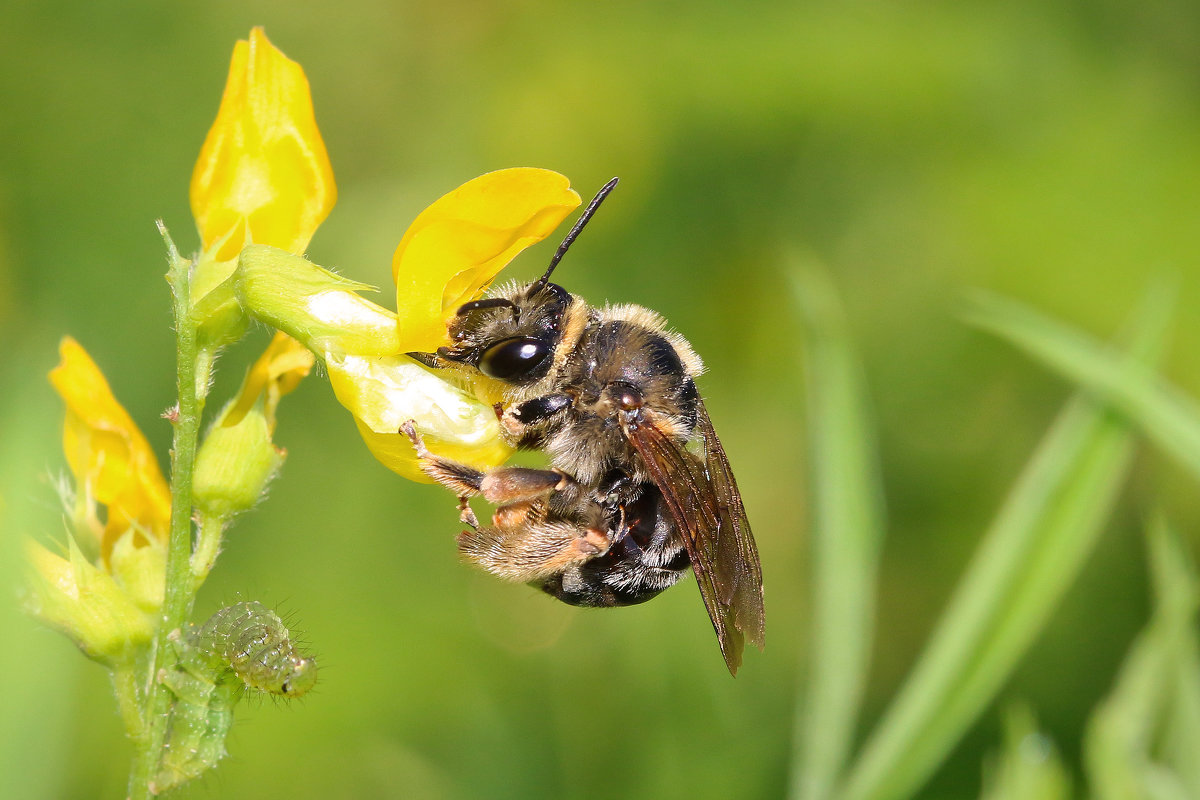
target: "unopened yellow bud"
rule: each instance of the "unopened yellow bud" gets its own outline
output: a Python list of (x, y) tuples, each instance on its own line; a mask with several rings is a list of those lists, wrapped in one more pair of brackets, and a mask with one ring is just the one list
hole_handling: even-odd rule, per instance
[(24, 600), (25, 609), (44, 624), (65, 634), (90, 658), (109, 665), (129, 664), (137, 649), (148, 644), (153, 633), (152, 620), (116, 582), (113, 577), (88, 562), (73, 542), (69, 542), (69, 557), (65, 559), (30, 541), (27, 545), (27, 562), (31, 568)]

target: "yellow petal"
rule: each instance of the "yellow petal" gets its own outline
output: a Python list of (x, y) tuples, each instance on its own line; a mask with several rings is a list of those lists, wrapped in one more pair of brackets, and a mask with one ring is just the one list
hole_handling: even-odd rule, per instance
[(412, 443), (398, 430), (405, 421), (412, 419), (432, 452), (485, 470), (501, 463), (513, 452), (504, 442), (499, 422), (492, 406), (477, 399), (469, 389), (447, 381), (445, 372), (431, 370), (405, 356), (373, 357), (326, 353), (325, 361), (331, 384), (338, 399), (353, 415), (365, 442), (379, 461), (402, 476), (418, 481), (429, 482), (418, 469)]
[(191, 184), (191, 204), (205, 250), (219, 243), (218, 260), (234, 259), (246, 241), (272, 245), (296, 253), (302, 252), (336, 200), (336, 187), (325, 147), (315, 122), (309, 85), (300, 65), (290, 60), (269, 42), (261, 28), (255, 27), (247, 40), (236, 43), (220, 109), (196, 163)]
[(315, 356), (299, 342), (281, 331), (277, 331), (268, 347), (251, 368), (244, 382), (235, 404), (219, 423), (225, 426), (235, 426), (262, 396), (264, 400), (264, 414), (272, 433), (275, 421), (275, 412), (279, 398), (295, 389), (303, 378), (308, 375), (315, 362)]
[(552, 171), (533, 168), (513, 168), (489, 173), (466, 183), (438, 200), (418, 216), (401, 240), (393, 259), (393, 273), (397, 286), (398, 324), (403, 352), (429, 352), (446, 343), (446, 323), (461, 304), (479, 296), (499, 271), (523, 249), (547, 237), (580, 202), (579, 195), (569, 188), (569, 179)]
[(64, 427), (64, 449), (69, 466), (79, 486), (87, 488), (95, 499), (108, 507), (103, 550), (107, 551), (114, 539), (132, 526), (149, 536), (165, 539), (170, 519), (170, 493), (153, 452), (145, 438), (123, 407), (118, 403), (102, 373), (81, 346), (69, 336), (60, 343), (61, 362), (48, 376), (67, 406)]

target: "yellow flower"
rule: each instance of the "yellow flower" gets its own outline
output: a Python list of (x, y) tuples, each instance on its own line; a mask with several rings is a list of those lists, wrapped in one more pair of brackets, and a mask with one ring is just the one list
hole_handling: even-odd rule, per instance
[(64, 451), (80, 497), (87, 503), (86, 517), (97, 520), (94, 503), (107, 506), (107, 518), (94, 533), (99, 552), (107, 558), (117, 540), (129, 530), (134, 530), (138, 544), (166, 541), (171, 505), (169, 490), (150, 445), (124, 408), (118, 403), (102, 373), (85, 351), (73, 338), (65, 337), (60, 344), (61, 363), (49, 373), (49, 379), (66, 404), (64, 427)]
[[(163, 601), (166, 546), (171, 507), (170, 492), (150, 446), (125, 409), (118, 403), (101, 371), (78, 343), (67, 336), (60, 344), (61, 361), (48, 377), (65, 402), (64, 451), (75, 485), (74, 525), (63, 557), (34, 542), (26, 543), (29, 574), (24, 602), (28, 611), (49, 626), (65, 633), (90, 657), (106, 663), (128, 662), (136, 648), (148, 643), (153, 630), (153, 618)], [(104, 507), (105, 520), (100, 519), (100, 505)]]
[(254, 246), (244, 249), (237, 272), (237, 293), (244, 307), (257, 317), (297, 338), (323, 359), (337, 398), (351, 413), (369, 449), (385, 466), (412, 480), (427, 481), (417, 467), (411, 444), (398, 430), (403, 421), (414, 419), (431, 451), (484, 469), (500, 463), (510, 454), (490, 398), (482, 387), (464, 383), (460, 374), (425, 367), (405, 354), (413, 351), (428, 352), (448, 343), (446, 325), (461, 304), (479, 297), (502, 268), (523, 249), (549, 235), (581, 201), (564, 176), (547, 170), (519, 167), (485, 174), (448, 193), (419, 215), (403, 237), (393, 259), (398, 311), (393, 313), (362, 298), (357, 292), (370, 288), (321, 269), (303, 259), (272, 248)]
[(202, 513), (221, 518), (252, 508), (284, 461), (284, 452), (272, 443), (276, 420), (276, 411), (280, 398), (293, 390), (312, 368), (316, 357), (296, 340), (278, 331), (267, 349), (250, 370), (237, 397), (228, 404), (210, 430), (197, 456), (193, 487), (196, 506)]
[(266, 244), (300, 254), (336, 201), (336, 188), (329, 160), (314, 118), (309, 85), (301, 67), (272, 45), (260, 27), (255, 27), (247, 40), (236, 43), (222, 101), (215, 121), (205, 141), (193, 173), (190, 192), (192, 209), (205, 251), (217, 246), (216, 260), (233, 260), (246, 242)]
[(273, 246), (295, 253), (301, 253), (336, 201), (336, 189), (332, 169), (314, 117), (309, 85), (302, 69), (269, 42), (261, 28), (253, 28), (248, 40), (236, 43), (221, 105), (196, 162), (190, 188), (191, 205), (204, 248), (191, 280), (192, 315), (198, 326), (201, 346), (213, 349), (241, 338), (249, 322), (234, 293), (230, 278), (243, 245), (253, 242)]
[(522, 250), (548, 236), (581, 201), (564, 176), (543, 169), (510, 169), (485, 174), (446, 194), (417, 217), (402, 238), (393, 257), (393, 277), (397, 285), (398, 326), (405, 351), (429, 352), (446, 343), (446, 324), (461, 305), (479, 297), (499, 272)]

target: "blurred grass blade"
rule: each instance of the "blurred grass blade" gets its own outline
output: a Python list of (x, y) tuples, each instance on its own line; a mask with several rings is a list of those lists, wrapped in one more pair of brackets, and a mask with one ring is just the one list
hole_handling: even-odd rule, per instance
[(1099, 396), (1131, 418), (1158, 447), (1200, 479), (1200, 408), (1189, 398), (1145, 365), (1130, 364), (1121, 354), (1079, 331), (1012, 300), (985, 294), (975, 296), (966, 316), (970, 322), (1005, 338), (1067, 378)]
[(875, 441), (863, 375), (853, 347), (836, 290), (820, 267), (804, 264), (794, 271), (793, 285), (804, 328), (807, 422), (813, 493), (814, 520), (812, 525), (813, 625), (809, 650), (811, 656), (804, 694), (798, 710), (791, 796), (805, 800), (823, 800), (830, 796), (840, 776), (851, 746), (870, 658), (878, 558), (885, 520)]
[(1171, 597), (1170, 606), (1174, 610), (1170, 636), (1170, 655), (1167, 678), (1172, 695), (1168, 704), (1162, 737), (1161, 753), (1162, 761), (1175, 772), (1188, 797), (1200, 798), (1200, 643), (1195, 622), (1200, 593), (1200, 584), (1195, 565), (1179, 536), (1160, 518), (1156, 527), (1151, 529), (1151, 556), (1160, 598)]
[[(991, 699), (1040, 630), (1092, 548), (1127, 472), (1133, 439), (1122, 417), (1080, 395), (1068, 402), (1017, 481), (977, 551), (918, 663), (864, 748), (840, 796), (848, 800), (893, 800), (910, 796), (924, 782)], [(1157, 361), (1169, 314), (1169, 298), (1153, 293), (1139, 314), (1130, 345), (1130, 356), (1144, 363)]]
[(980, 800), (1070, 800), (1072, 795), (1070, 778), (1052, 742), (1038, 730), (1032, 711), (1027, 706), (1015, 706), (1005, 713), (1005, 739), (1003, 751), (991, 759), (985, 766), (984, 785)]
[[(1200, 749), (1196, 728), (1178, 724), (1180, 716), (1195, 718), (1195, 694), (1200, 676), (1195, 670), (1196, 635), (1192, 627), (1200, 588), (1180, 539), (1158, 518), (1149, 531), (1150, 563), (1157, 604), (1152, 620), (1132, 646), (1111, 693), (1093, 714), (1085, 738), (1085, 766), (1095, 800), (1183, 800), (1200, 796), (1195, 781)], [(1160, 739), (1164, 742), (1161, 761), (1151, 749)], [(1186, 688), (1180, 686), (1179, 677), (1185, 677)]]

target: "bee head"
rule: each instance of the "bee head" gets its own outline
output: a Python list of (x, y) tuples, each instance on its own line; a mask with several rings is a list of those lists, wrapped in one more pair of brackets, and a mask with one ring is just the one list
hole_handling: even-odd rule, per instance
[[(612, 178), (595, 196), (558, 248), (543, 276), (527, 286), (511, 286), (500, 290), (496, 296), (467, 303), (460, 307), (448, 327), (453, 346), (439, 348), (436, 355), (442, 360), (472, 366), (488, 377), (514, 384), (533, 383), (546, 375), (553, 360), (552, 355), (562, 335), (561, 321), (565, 311), (574, 300), (564, 288), (549, 280), (555, 268), (601, 203), (617, 184), (618, 178)], [(428, 365), (436, 366), (436, 361), (425, 354), (411, 354)]]
[(552, 355), (561, 336), (561, 322), (564, 312), (573, 300), (570, 294), (556, 284), (536, 282), (527, 286), (510, 286), (495, 297), (469, 303), (460, 308), (449, 329), (454, 346), (439, 348), (437, 355), (443, 360), (475, 367), (486, 376), (512, 384), (531, 383), (545, 376), (553, 359)]

